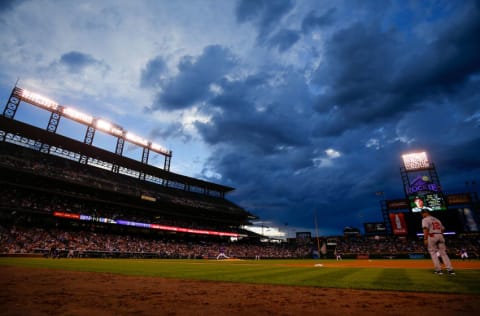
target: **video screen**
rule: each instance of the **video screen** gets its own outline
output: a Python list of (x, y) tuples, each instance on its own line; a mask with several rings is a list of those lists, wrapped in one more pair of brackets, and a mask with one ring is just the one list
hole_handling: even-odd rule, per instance
[(417, 195), (419, 194), (409, 196), (410, 206), (412, 212), (421, 212), (423, 208), (429, 211), (443, 211), (447, 210), (446, 201), (441, 193), (425, 193), (427, 194)]

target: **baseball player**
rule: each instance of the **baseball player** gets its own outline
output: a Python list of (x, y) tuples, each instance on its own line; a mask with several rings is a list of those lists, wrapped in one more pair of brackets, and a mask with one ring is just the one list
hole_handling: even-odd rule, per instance
[(225, 249), (224, 247), (220, 247), (220, 249), (219, 253), (216, 258), (218, 261), (220, 258), (229, 259), (229, 258), (225, 253)]
[(336, 259), (337, 261), (341, 261), (342, 259), (341, 253), (335, 248), (334, 255), (335, 253)]
[(434, 265), (434, 273), (439, 275), (443, 274), (440, 263), (439, 258), (436, 254), (437, 250), (438, 251), (447, 270), (450, 275), (455, 275), (454, 271), (449, 258), (446, 251), (445, 241), (443, 235), (444, 229), (445, 229), (441, 221), (431, 215), (429, 211), (424, 208), (421, 212), (422, 218), (422, 225), (424, 236), (424, 243), (427, 247)]

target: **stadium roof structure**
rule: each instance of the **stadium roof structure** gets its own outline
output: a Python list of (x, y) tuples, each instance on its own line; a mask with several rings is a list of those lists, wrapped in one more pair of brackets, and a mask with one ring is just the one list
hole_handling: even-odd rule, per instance
[[(92, 140), (95, 128), (93, 123), (100, 120), (89, 117), (93, 121), (88, 125), (83, 117), (76, 118), (69, 114), (65, 114), (68, 109), (38, 95), (30, 94), (21, 88), (15, 87), (0, 119), (0, 140), (51, 153), (54, 148), (58, 155), (84, 163), (90, 160), (100, 161), (112, 168), (111, 172), (118, 172), (119, 168), (126, 168), (133, 171), (139, 178), (144, 179), (148, 176), (156, 182), (167, 187), (172, 187), (190, 192), (202, 193), (206, 195), (225, 197), (226, 193), (234, 190), (234, 188), (191, 177), (182, 175), (169, 171), (171, 152), (140, 138), (129, 138), (127, 132), (120, 128), (115, 130), (122, 133), (113, 132), (117, 138), (117, 150), (113, 152), (92, 145)], [(14, 117), (21, 100), (51, 112), (51, 117), (48, 127), (44, 129), (16, 120)], [(75, 120), (87, 126), (87, 131), (83, 142), (56, 133), (56, 127), (51, 124), (57, 124), (62, 116)], [(145, 154), (141, 161), (126, 157), (122, 155), (122, 149), (118, 145), (126, 141), (132, 141), (143, 148)], [(165, 156), (165, 169), (148, 164), (148, 153), (150, 149)], [(88, 133), (93, 134), (88, 137)]]

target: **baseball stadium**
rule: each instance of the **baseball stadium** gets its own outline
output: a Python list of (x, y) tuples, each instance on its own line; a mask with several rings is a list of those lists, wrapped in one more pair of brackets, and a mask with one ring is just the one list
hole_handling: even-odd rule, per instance
[[(425, 315), (477, 315), (480, 311), (480, 237), (479, 203), (477, 191), (444, 194), (435, 166), (424, 152), (405, 154), (400, 169), (405, 195), (396, 199), (379, 200), (383, 221), (364, 223), (365, 234), (358, 229), (346, 227), (342, 236), (314, 236), (304, 233), (280, 242), (245, 228), (259, 217), (229, 200), (228, 196), (235, 188), (171, 172), (172, 151), (128, 131), (118, 125), (62, 105), (41, 95), (15, 86), (0, 116), (0, 284), (2, 288), (0, 299), (1, 315), (342, 315), (404, 315), (410, 313)], [(434, 275), (431, 257), (425, 247), (420, 208), (425, 208), (445, 225), (444, 237), (455, 274)], [(19, 106), (34, 107), (46, 113), (45, 127), (37, 127), (15, 119)], [(61, 121), (70, 120), (84, 131), (76, 139), (60, 134), (57, 129)], [(95, 146), (95, 137), (108, 137), (117, 143), (113, 152)], [(135, 146), (142, 155), (137, 159), (126, 156), (126, 146)], [(162, 167), (152, 166), (152, 157), (163, 160)]]

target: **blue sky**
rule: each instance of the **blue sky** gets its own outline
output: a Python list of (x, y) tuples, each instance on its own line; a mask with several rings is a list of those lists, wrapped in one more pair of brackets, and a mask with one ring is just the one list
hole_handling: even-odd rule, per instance
[[(76, 1), (21, 0), (0, 2), (0, 98), (5, 103), (18, 78), (18, 85), (83, 112), (115, 122), (125, 129), (173, 150), (172, 172), (203, 179), (237, 188), (228, 198), (269, 222), (292, 233), (298, 231), (315, 231), (315, 214), (320, 235), (340, 234), (344, 226), (363, 228), (362, 223), (382, 220), (376, 191), (385, 191), (385, 198), (402, 198), (403, 190), (399, 171), (402, 153), (425, 150), (437, 168), (442, 186), (447, 193), (464, 192), (466, 180), (480, 182), (480, 1), (320, 1), (267, 0), (231, 1), (227, 0), (143, 1), (112, 0)], [(21, 106), (17, 117), (30, 123), (47, 124), (41, 111)], [(83, 137), (79, 127), (64, 121), (62, 132)], [(113, 140), (99, 137), (96, 144), (109, 149)], [(128, 148), (126, 154), (141, 159), (138, 149)], [(150, 162), (161, 164), (162, 160), (153, 158)]]

